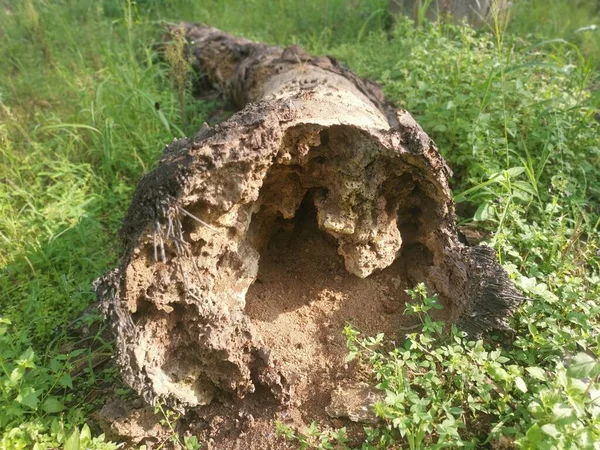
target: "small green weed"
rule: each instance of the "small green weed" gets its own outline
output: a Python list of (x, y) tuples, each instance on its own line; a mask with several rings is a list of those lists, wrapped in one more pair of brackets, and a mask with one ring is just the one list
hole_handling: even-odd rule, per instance
[[(181, 417), (181, 414), (168, 408), (164, 407), (157, 401), (154, 408), (155, 414), (161, 414), (163, 418), (160, 421), (161, 425), (170, 430), (170, 435), (159, 444), (157, 448), (160, 449), (166, 446), (167, 442), (171, 442), (177, 448), (181, 448), (185, 450), (200, 450), (201, 445), (196, 436), (190, 435), (180, 436), (180, 433), (176, 429), (177, 423)], [(147, 448), (143, 446), (140, 450)]]
[(281, 421), (277, 421), (275, 425), (277, 434), (289, 442), (294, 442), (298, 444), (299, 450), (313, 449), (326, 450), (347, 448), (345, 445), (347, 440), (345, 427), (335, 430), (327, 429), (322, 429), (317, 422), (312, 422), (310, 426), (305, 429), (298, 432), (291, 426)]

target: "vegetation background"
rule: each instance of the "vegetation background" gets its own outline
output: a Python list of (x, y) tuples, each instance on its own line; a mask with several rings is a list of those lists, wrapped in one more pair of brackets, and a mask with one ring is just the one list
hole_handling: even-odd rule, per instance
[[(456, 173), (452, 185), (462, 223), (485, 234), (509, 273), (529, 299), (512, 320), (513, 333), (496, 334), (472, 342), (455, 329), (449, 336), (426, 312), (436, 306), (435, 297), (416, 286), (408, 313), (418, 314), (426, 327), (392, 352), (382, 351), (382, 337), (364, 338), (347, 328), (350, 357), (364, 358), (373, 368), (374, 379), (388, 396), (378, 410), (382, 424), (368, 430), (363, 448), (472, 448), (483, 446), (543, 449), (600, 449), (600, 302), (600, 137), (598, 119), (600, 80), (600, 4), (592, 0), (516, 0), (510, 26), (497, 23), (483, 30), (389, 18), (385, 0), (213, 0), (189, 2), (182, 0), (0, 0), (0, 448), (115, 448), (118, 443), (105, 442), (89, 418), (102, 405), (106, 388), (117, 384), (116, 395), (132, 395), (118, 383), (118, 372), (110, 363), (112, 343), (104, 338), (102, 319), (96, 314), (81, 314), (94, 300), (92, 281), (115, 263), (120, 250), (116, 234), (137, 180), (156, 163), (166, 142), (196, 132), (220, 102), (194, 99), (190, 83), (177, 83), (176, 65), (158, 59), (153, 46), (167, 21), (200, 21), (246, 37), (280, 45), (297, 43), (313, 54), (332, 54), (359, 74), (381, 82), (389, 99), (410, 111), (438, 145)], [(279, 433), (302, 448), (346, 448), (344, 430), (327, 430), (316, 424), (304, 431), (278, 424)], [(196, 439), (174, 435), (173, 441), (189, 449), (200, 448)]]

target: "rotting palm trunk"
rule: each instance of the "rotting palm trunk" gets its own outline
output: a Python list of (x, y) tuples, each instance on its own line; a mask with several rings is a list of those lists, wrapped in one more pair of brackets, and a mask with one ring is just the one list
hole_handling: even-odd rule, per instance
[(347, 271), (362, 279), (399, 261), (409, 283), (425, 282), (430, 292), (438, 293), (453, 321), (472, 334), (503, 326), (522, 299), (488, 247), (467, 247), (458, 242), (452, 198), (447, 184), (450, 171), (433, 143), (407, 111), (395, 111), (385, 103), (380, 87), (360, 78), (329, 57), (311, 57), (296, 45), (285, 49), (247, 41), (206, 26), (185, 23), (177, 26), (184, 30), (193, 67), (236, 102), (242, 110), (215, 128), (204, 126), (196, 136), (178, 140), (167, 146), (158, 167), (139, 182), (121, 232), (126, 250), (118, 267), (96, 282), (97, 293), (116, 331), (119, 363), (126, 381), (149, 401), (161, 398), (182, 406), (206, 405), (220, 392), (242, 398), (260, 385), (266, 386), (277, 400), (285, 403), (293, 393), (294, 376), (282, 368), (245, 313), (246, 293), (257, 277), (260, 252), (282, 220), (293, 218), (306, 198), (314, 205), (319, 229), (333, 237)]

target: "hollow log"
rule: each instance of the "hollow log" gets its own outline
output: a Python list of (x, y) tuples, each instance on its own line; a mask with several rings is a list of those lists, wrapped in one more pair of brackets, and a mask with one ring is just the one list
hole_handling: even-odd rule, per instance
[[(276, 316), (258, 325), (248, 314), (247, 293), (253, 287), (271, 237), (283, 229), (294, 239), (301, 210), (311, 210), (324, 243), (335, 247), (353, 287), (383, 274), (409, 288), (421, 281), (442, 300), (448, 319), (472, 334), (507, 326), (506, 320), (523, 299), (496, 260), (494, 250), (484, 246), (469, 247), (458, 242), (454, 207), (448, 182), (451, 172), (434, 144), (407, 111), (396, 111), (386, 103), (379, 86), (352, 73), (330, 56), (312, 57), (297, 46), (282, 48), (248, 41), (204, 25), (183, 23), (171, 28), (185, 33), (188, 55), (195, 70), (237, 104), (241, 111), (215, 127), (204, 126), (194, 137), (176, 140), (167, 146), (157, 168), (139, 181), (121, 231), (125, 252), (118, 266), (96, 282), (96, 292), (116, 332), (118, 359), (125, 381), (150, 402), (161, 399), (183, 407), (207, 405), (216, 397), (242, 398), (262, 386), (279, 403), (289, 402), (300, 379), (294, 364), (284, 364), (267, 336)], [(268, 293), (252, 303), (259, 312)], [(344, 319), (344, 303), (335, 310)], [(356, 303), (368, 308), (366, 297)]]

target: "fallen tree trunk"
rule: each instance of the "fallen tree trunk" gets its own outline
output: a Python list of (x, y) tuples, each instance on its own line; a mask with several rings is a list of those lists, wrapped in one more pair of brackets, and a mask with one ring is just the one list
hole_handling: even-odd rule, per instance
[[(185, 23), (179, 25), (188, 42), (187, 50), (193, 66), (240, 107), (241, 111), (215, 128), (205, 126), (195, 137), (177, 140), (167, 146), (158, 167), (139, 182), (121, 232), (126, 250), (118, 267), (96, 282), (97, 294), (116, 330), (118, 359), (125, 380), (149, 401), (164, 399), (184, 407), (210, 404), (214, 397), (242, 398), (262, 386), (281, 404), (300, 391), (311, 391), (311, 372), (323, 373), (321, 388), (328, 394), (336, 385), (332, 360), (343, 365), (343, 343), (335, 348), (335, 359), (330, 352), (328, 333), (338, 335), (345, 322), (371, 312), (352, 312), (350, 307), (370, 308), (371, 286), (395, 285), (394, 295), (422, 281), (446, 306), (447, 318), (472, 334), (503, 326), (522, 299), (488, 247), (466, 247), (457, 240), (453, 202), (448, 185), (449, 170), (432, 141), (406, 111), (394, 111), (384, 100), (381, 88), (340, 66), (332, 57), (311, 57), (296, 45), (282, 49), (237, 38), (210, 27)], [(289, 294), (275, 298), (269, 287), (253, 287), (261, 266), (283, 270), (277, 261), (269, 263), (268, 243), (274, 234), (288, 233), (292, 241), (304, 223), (294, 217), (314, 217), (322, 240), (302, 251), (324, 251), (329, 244), (336, 248), (347, 271), (356, 277), (324, 276), (322, 283), (344, 281), (325, 293), (338, 305), (324, 313), (310, 302), (295, 298), (292, 308), (277, 310)], [(284, 323), (275, 338), (270, 327), (287, 314), (301, 314), (297, 328), (304, 341), (295, 344), (297, 354), (310, 343), (316, 351), (304, 359), (288, 352), (292, 324)], [(393, 332), (397, 325), (378, 309), (368, 331)], [(346, 282), (365, 296), (349, 301), (354, 293), (338, 294)], [(308, 277), (298, 292), (311, 291), (313, 280)], [(260, 315), (270, 307), (274, 314), (263, 321)], [(314, 336), (312, 330), (326, 330), (319, 340)], [(394, 320), (402, 317), (401, 310), (394, 306)], [(320, 255), (307, 262), (318, 264)], [(302, 267), (293, 277), (304, 276)]]

